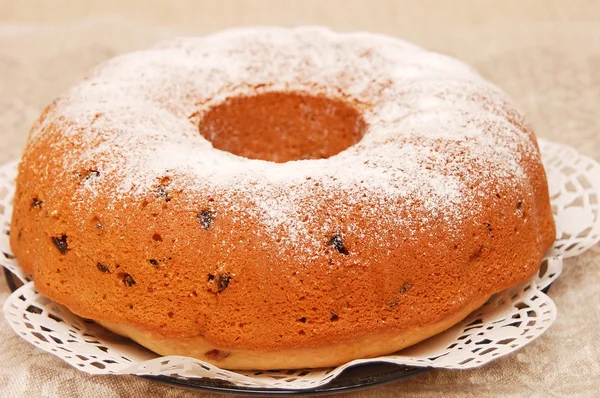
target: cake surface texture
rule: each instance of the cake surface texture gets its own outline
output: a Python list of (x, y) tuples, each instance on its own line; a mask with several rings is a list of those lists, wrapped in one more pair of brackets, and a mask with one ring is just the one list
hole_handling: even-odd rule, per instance
[(163, 355), (189, 355), (229, 369), (268, 369), (336, 366), (353, 359), (388, 354), (436, 334), (459, 322), (495, 293), (534, 276), (555, 235), (547, 184), (534, 132), (507, 95), (459, 61), (386, 36), (366, 33), (338, 33), (314, 27), (288, 29), (263, 27), (231, 30), (200, 38), (175, 38), (144, 51), (119, 56), (95, 68), (87, 77), (48, 106), (33, 127), (19, 167), (10, 237), (13, 252), (40, 292), (83, 317), (93, 319)]

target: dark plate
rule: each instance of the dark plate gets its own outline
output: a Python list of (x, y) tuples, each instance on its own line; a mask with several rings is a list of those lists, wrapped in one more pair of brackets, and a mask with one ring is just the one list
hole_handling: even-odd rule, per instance
[[(311, 395), (328, 394), (360, 389), (404, 379), (429, 371), (429, 368), (403, 366), (381, 362), (354, 366), (349, 368), (325, 385), (311, 389), (271, 389), (239, 387), (223, 380), (205, 378), (197, 379), (189, 379), (164, 376), (140, 376), (143, 378), (178, 387), (201, 391), (208, 391), (235, 394), (254, 395)], [(9, 288), (13, 291), (20, 287), (21, 283), (8, 269), (4, 268), (4, 274)]]
[(431, 368), (424, 368), (403, 366), (380, 362), (354, 366), (347, 369), (327, 384), (313, 389), (270, 389), (239, 387), (227, 382), (215, 379), (181, 379), (164, 376), (140, 376), (147, 379), (155, 380), (169, 385), (191, 389), (233, 394), (254, 395), (314, 395), (329, 394), (361, 389), (396, 381), (427, 372)]

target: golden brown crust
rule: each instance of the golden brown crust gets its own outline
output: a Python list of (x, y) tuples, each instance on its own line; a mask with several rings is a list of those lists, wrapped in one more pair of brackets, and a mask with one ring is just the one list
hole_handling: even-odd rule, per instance
[(392, 330), (377, 332), (363, 336), (356, 336), (348, 341), (334, 341), (323, 346), (290, 348), (266, 351), (222, 348), (215, 346), (202, 337), (184, 338), (174, 338), (164, 337), (127, 325), (120, 325), (107, 322), (99, 322), (104, 326), (118, 334), (126, 336), (159, 354), (188, 356), (200, 359), (226, 369), (248, 370), (291, 369), (331, 367), (338, 366), (358, 358), (370, 358), (395, 352), (415, 344), (444, 331), (458, 323), (476, 309), (486, 302), (488, 298), (478, 298), (466, 304), (458, 311), (430, 325), (422, 325), (406, 330)]
[[(537, 270), (543, 255), (555, 237), (542, 166), (532, 167), (538, 174), (534, 180), (538, 192), (534, 199), (523, 203), (516, 192), (504, 192), (501, 200), (493, 193), (487, 202), (487, 213), (473, 216), (458, 236), (449, 235), (443, 223), (415, 232), (410, 238), (381, 224), (363, 227), (366, 234), (385, 230), (391, 249), (382, 252), (348, 236), (345, 243), (354, 255), (345, 257), (324, 245), (323, 258), (311, 264), (279, 263), (256, 237), (254, 224), (228, 231), (227, 209), (219, 209), (220, 220), (213, 223), (212, 235), (192, 235), (186, 231), (198, 231), (196, 214), (182, 215), (172, 229), (162, 229), (159, 238), (149, 225), (169, 225), (173, 212), (156, 213), (162, 208), (162, 199), (148, 196), (147, 211), (130, 218), (130, 209), (115, 209), (111, 213), (90, 209), (88, 214), (76, 214), (67, 199), (57, 198), (55, 206), (31, 207), (32, 200), (43, 187), (33, 185), (32, 169), (21, 164), (11, 236), (12, 247), (24, 269), (32, 274), (40, 292), (82, 316), (107, 322), (124, 323), (166, 336), (186, 338), (202, 335), (214, 345), (240, 349), (276, 349), (282, 347), (313, 347), (380, 330), (382, 321), (392, 330), (410, 328), (439, 321), (478, 297), (487, 296), (531, 277)], [(226, 268), (214, 269), (222, 247), (213, 243), (229, 236), (244, 237), (244, 242), (231, 253)], [(60, 237), (67, 230), (68, 251), (63, 255), (51, 239)], [(164, 244), (189, 235), (189, 243), (174, 250)], [(207, 262), (198, 264), (196, 252), (202, 252)], [(153, 265), (148, 259), (157, 259), (158, 265)]]

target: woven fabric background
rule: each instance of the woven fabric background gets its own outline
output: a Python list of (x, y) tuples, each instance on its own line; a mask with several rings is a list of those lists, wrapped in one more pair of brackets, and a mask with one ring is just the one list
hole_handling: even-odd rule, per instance
[[(509, 93), (528, 116), (539, 136), (572, 145), (586, 155), (600, 159), (600, 1), (534, 0), (482, 1), (313, 0), (285, 1), (250, 0), (160, 1), (108, 0), (70, 1), (0, 0), (0, 163), (17, 158), (25, 143), (30, 126), (46, 104), (79, 79), (93, 66), (117, 54), (144, 48), (163, 38), (185, 34), (202, 34), (232, 26), (266, 24), (286, 25), (322, 24), (341, 30), (368, 30), (396, 35), (428, 48), (455, 56), (473, 65), (486, 77)], [(434, 371), (408, 380), (353, 393), (349, 397), (441, 396), (466, 397), (497, 396), (558, 397), (567, 396), (600, 397), (600, 250), (598, 246), (583, 255), (566, 261), (564, 273), (550, 292), (559, 309), (559, 318), (548, 333), (521, 351), (483, 368), (467, 371)], [(195, 394), (133, 377), (87, 376), (31, 346), (13, 334), (5, 321), (0, 320), (0, 396), (101, 397), (156, 396), (181, 397)], [(6, 284), (0, 280), (0, 301), (10, 294)]]

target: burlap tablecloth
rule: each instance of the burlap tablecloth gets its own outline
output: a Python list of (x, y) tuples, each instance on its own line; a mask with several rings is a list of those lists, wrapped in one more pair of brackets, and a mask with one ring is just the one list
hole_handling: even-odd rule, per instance
[[(25, 142), (29, 127), (45, 105), (82, 76), (90, 67), (117, 54), (146, 47), (162, 38), (179, 34), (200, 34), (235, 25), (270, 24), (286, 25), (321, 24), (342, 30), (368, 30), (401, 36), (431, 49), (456, 56), (472, 64), (485, 76), (511, 94), (528, 116), (540, 136), (570, 144), (589, 156), (600, 159), (600, 1), (569, 1), (555, 2), (543, 0), (513, 1), (317, 1), (144, 1), (0, 1), (0, 163), (17, 158)], [(434, 371), (408, 380), (353, 393), (348, 396), (391, 397), (405, 393), (419, 397), (453, 396), (460, 397), (498, 396), (600, 396), (600, 247), (596, 246), (586, 254), (566, 262), (564, 274), (552, 287), (551, 294), (560, 310), (558, 320), (546, 334), (516, 354), (501, 359), (486, 367), (468, 371)], [(186, 396), (193, 393), (133, 377), (88, 376), (30, 345), (12, 333), (5, 321), (0, 320), (0, 396), (118, 397), (123, 396)], [(10, 292), (0, 280), (0, 301), (4, 300)]]

